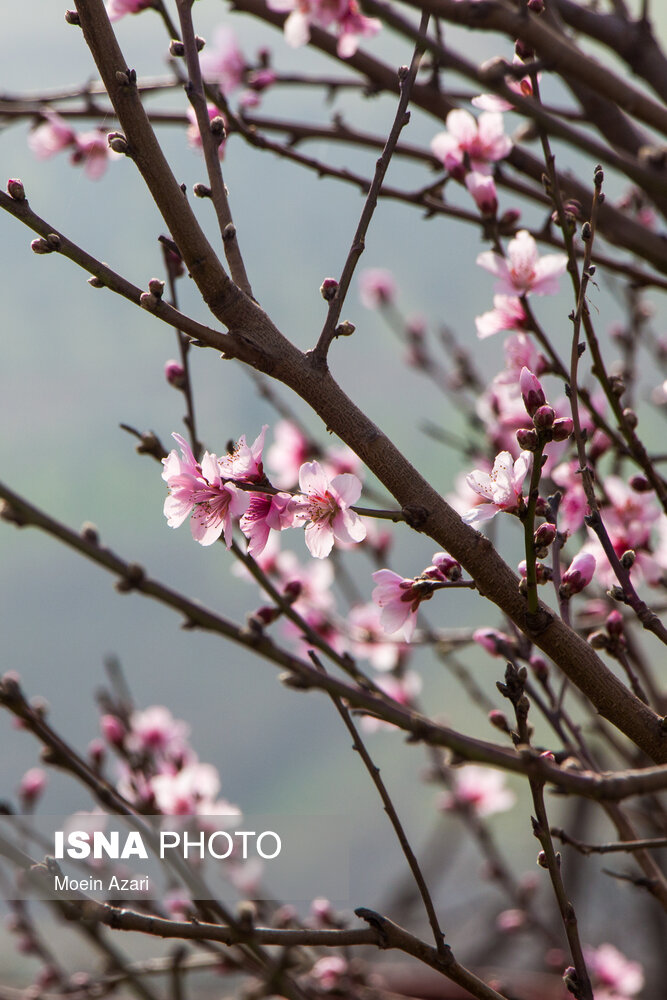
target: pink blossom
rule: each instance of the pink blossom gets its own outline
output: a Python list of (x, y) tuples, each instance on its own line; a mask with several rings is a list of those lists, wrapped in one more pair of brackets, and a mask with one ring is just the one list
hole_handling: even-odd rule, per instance
[(182, 756), (187, 748), (187, 741), (190, 731), (189, 725), (184, 721), (175, 719), (171, 713), (165, 706), (155, 705), (140, 711), (134, 711), (130, 717), (130, 729), (127, 740), (128, 748), (135, 752), (164, 756)]
[(311, 974), (318, 983), (321, 989), (327, 992), (337, 990), (341, 987), (343, 978), (347, 972), (348, 964), (346, 960), (341, 956), (337, 955), (327, 955), (317, 960), (311, 969)]
[(475, 318), (477, 334), (480, 339), (484, 339), (497, 333), (512, 330), (524, 330), (528, 319), (524, 308), (519, 298), (514, 295), (494, 295), (494, 309)]
[(605, 943), (594, 949), (586, 950), (586, 959), (591, 975), (594, 979), (595, 993), (596, 999), (603, 994), (598, 991), (597, 987), (609, 988), (610, 992), (603, 995), (619, 1000), (626, 1000), (637, 995), (642, 989), (644, 985), (644, 976), (641, 964), (628, 959), (611, 944)]
[(164, 512), (169, 527), (177, 528), (190, 516), (192, 537), (203, 545), (210, 545), (223, 535), (228, 548), (232, 543), (232, 519), (244, 514), (250, 498), (231, 483), (223, 482), (219, 463), (215, 455), (205, 452), (201, 464), (197, 463), (187, 443), (179, 434), (173, 434), (181, 449), (182, 458), (174, 450), (163, 461), (164, 469), (161, 477), (167, 482), (169, 493), (164, 505)]
[(455, 772), (454, 789), (440, 799), (440, 808), (448, 811), (463, 807), (471, 808), (481, 818), (511, 809), (516, 801), (516, 794), (506, 787), (504, 772), (486, 767), (471, 764), (463, 767)]
[(492, 177), (476, 171), (472, 171), (465, 176), (465, 185), (474, 200), (477, 207), (482, 215), (486, 217), (495, 218), (498, 208), (498, 198), (495, 183)]
[(498, 280), (495, 287), (497, 291), (513, 296), (533, 293), (538, 295), (555, 294), (558, 290), (558, 279), (565, 270), (567, 259), (566, 254), (550, 254), (543, 257), (539, 257), (536, 241), (527, 230), (520, 230), (508, 245), (506, 258), (492, 251), (484, 251), (477, 257), (477, 264), (496, 276)]
[(431, 149), (434, 155), (445, 167), (449, 173), (461, 179), (468, 169), (484, 174), (491, 174), (491, 163), (502, 159), (508, 155), (512, 147), (511, 139), (505, 135), (502, 115), (494, 112), (483, 112), (477, 121), (468, 111), (461, 109), (453, 109), (446, 118), (446, 131), (437, 134), (431, 142)]
[(175, 388), (182, 389), (185, 383), (185, 370), (180, 362), (171, 359), (165, 363), (164, 373), (166, 381)]
[(354, 655), (361, 658), (367, 658), (375, 669), (383, 672), (392, 670), (397, 666), (402, 649), (407, 648), (395, 641), (387, 642), (381, 620), (381, 609), (375, 604), (366, 604), (353, 607), (348, 616), (351, 646)]
[(127, 14), (136, 14), (149, 7), (152, 6), (152, 0), (107, 0), (106, 5), (107, 13), (111, 22), (115, 22)]
[(500, 384), (507, 383), (515, 386), (519, 380), (521, 369), (526, 366), (539, 377), (548, 367), (548, 363), (542, 354), (538, 351), (530, 337), (520, 332), (505, 338), (503, 348), (505, 359), (505, 369), (494, 377), (494, 384)]
[(509, 651), (515, 649), (515, 644), (512, 638), (508, 635), (496, 629), (490, 628), (481, 628), (474, 631), (472, 638), (476, 642), (489, 653), (493, 656), (500, 656), (507, 657)]
[(245, 435), (241, 435), (233, 451), (219, 460), (220, 471), (224, 477), (249, 483), (258, 482), (264, 478), (262, 459), (265, 435), (269, 425), (264, 425), (252, 445), (247, 445)]
[(268, 0), (268, 9), (289, 13), (284, 25), (285, 40), (291, 47), (299, 47), (309, 42), (311, 24), (324, 29), (337, 24), (338, 32), (338, 42), (337, 53), (340, 58), (348, 58), (357, 51), (359, 36), (371, 37), (380, 30), (381, 24), (378, 20), (361, 15), (356, 0)]
[[(194, 149), (201, 150), (202, 146), (201, 136), (194, 109), (190, 105), (186, 113), (189, 124), (187, 130), (187, 137), (189, 145)], [(207, 110), (209, 122), (216, 118), (222, 118), (226, 128), (226, 124), (224, 116), (215, 104), (207, 103)], [(226, 138), (223, 138), (218, 147), (218, 156), (221, 161), (224, 157), (226, 142)]]
[(240, 529), (249, 540), (248, 551), (253, 558), (257, 558), (264, 550), (269, 538), (270, 530), (279, 531), (292, 526), (294, 519), (294, 513), (287, 509), (291, 501), (291, 495), (284, 493), (273, 495), (262, 493), (251, 493), (249, 499), (249, 504), (240, 521)]
[(427, 585), (428, 581), (404, 578), (390, 569), (382, 569), (371, 574), (377, 585), (373, 590), (372, 599), (382, 609), (381, 620), (382, 628), (387, 635), (399, 632), (406, 642), (410, 642), (415, 629), (418, 609), (421, 602), (431, 598), (433, 590)]
[(174, 774), (166, 773), (158, 774), (151, 779), (150, 784), (157, 808), (166, 815), (191, 815), (199, 813), (205, 815), (207, 811), (207, 806), (212, 805), (219, 791), (220, 782), (217, 770), (213, 765), (195, 761), (187, 765)]
[(71, 161), (74, 165), (83, 164), (86, 175), (92, 180), (98, 180), (103, 176), (110, 158), (116, 155), (109, 147), (106, 133), (99, 128), (76, 136), (74, 150), (71, 154)]
[(297, 425), (288, 420), (281, 420), (276, 423), (273, 429), (274, 433), (274, 443), (268, 450), (266, 458), (268, 467), (271, 471), (271, 480), (279, 489), (287, 489), (293, 487), (298, 480), (299, 470), (310, 454), (309, 443)]
[(67, 148), (74, 145), (76, 141), (76, 134), (62, 117), (55, 112), (45, 111), (42, 116), (43, 120), (28, 134), (28, 146), (38, 159), (46, 159)]
[(396, 284), (392, 273), (388, 269), (370, 268), (361, 272), (359, 276), (359, 291), (361, 302), (366, 308), (373, 309), (393, 303), (396, 293)]
[(473, 524), (491, 519), (500, 511), (514, 512), (518, 510), (523, 502), (522, 495), (523, 482), (532, 465), (533, 456), (530, 452), (522, 451), (515, 462), (509, 452), (504, 451), (497, 455), (491, 473), (475, 470), (467, 476), (467, 482), (471, 489), (483, 498), (483, 503), (470, 510), (463, 518), (466, 523)]
[(334, 579), (333, 565), (327, 561), (309, 562), (305, 565), (300, 564), (296, 555), (288, 550), (276, 554), (274, 569), (281, 583), (283, 591), (297, 595), (292, 605), (304, 618), (314, 611), (327, 616), (332, 610), (335, 603), (332, 591)]
[(558, 528), (569, 535), (573, 534), (583, 526), (585, 516), (588, 510), (588, 504), (582, 482), (578, 461), (562, 463), (552, 470), (551, 477), (561, 489), (562, 497), (558, 510)]
[(243, 81), (245, 66), (245, 61), (233, 30), (226, 26), (219, 26), (215, 31), (212, 44), (206, 47), (200, 56), (200, 66), (205, 80), (217, 84), (223, 94), (227, 95), (240, 86)]
[(108, 714), (104, 714), (100, 720), (100, 727), (103, 735), (107, 742), (115, 746), (122, 746), (126, 735), (126, 729), (122, 722), (116, 715)]
[(365, 538), (366, 530), (362, 520), (350, 508), (359, 498), (361, 491), (361, 482), (357, 476), (350, 474), (339, 475), (330, 480), (318, 462), (303, 463), (299, 472), (299, 482), (301, 494), (292, 499), (289, 509), (297, 522), (306, 523), (305, 533), (306, 543), (312, 555), (317, 558), (327, 558), (336, 540), (344, 543), (359, 542)]
[(568, 568), (562, 576), (560, 590), (561, 596), (568, 598), (581, 591), (592, 581), (596, 566), (596, 559), (591, 553), (582, 550), (574, 558)]
[(47, 777), (46, 772), (41, 768), (35, 767), (29, 769), (23, 776), (20, 782), (18, 791), (21, 802), (25, 806), (32, 806), (42, 794), (47, 784)]

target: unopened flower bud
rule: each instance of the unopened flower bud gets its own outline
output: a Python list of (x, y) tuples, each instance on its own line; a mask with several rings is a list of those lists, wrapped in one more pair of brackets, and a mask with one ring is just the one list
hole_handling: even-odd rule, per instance
[(544, 12), (545, 8), (545, 4), (544, 0), (528, 0), (527, 6), (533, 13), (540, 14)]
[(110, 149), (119, 154), (128, 154), (129, 146), (126, 138), (122, 133), (116, 132), (110, 132), (107, 137), (107, 141)]
[(515, 53), (520, 60), (525, 61), (534, 58), (534, 49), (520, 38), (515, 41)]
[(532, 655), (529, 661), (531, 669), (537, 680), (543, 682), (547, 680), (549, 675), (549, 669), (547, 663), (542, 657), (536, 655)]
[(101, 288), (105, 287), (103, 282), (97, 275), (93, 275), (87, 279), (88, 284), (92, 287), (98, 289), (96, 288)]
[(325, 278), (320, 288), (320, 294), (325, 301), (331, 301), (335, 296), (338, 290), (339, 284), (337, 280), (333, 278)]
[(567, 570), (563, 575), (559, 591), (561, 598), (567, 599), (584, 589), (591, 581), (595, 572), (596, 562), (595, 557), (589, 552), (580, 552), (575, 557)]
[(610, 636), (615, 637), (619, 637), (623, 634), (624, 628), (623, 616), (618, 610), (614, 609), (608, 614), (606, 621), (605, 626)]
[(117, 716), (110, 714), (104, 714), (100, 720), (100, 726), (104, 737), (110, 745), (118, 746), (122, 746), (125, 738), (126, 732), (125, 728), (121, 720)]
[(498, 224), (502, 232), (511, 232), (520, 220), (521, 216), (520, 210), (516, 209), (508, 209), (503, 212), (498, 221)]
[(527, 451), (536, 451), (539, 446), (539, 441), (537, 433), (533, 428), (520, 428), (516, 433), (516, 439), (521, 449)]
[(200, 182), (193, 185), (193, 192), (196, 197), (201, 199), (210, 198), (212, 194), (210, 187)]
[(356, 327), (349, 320), (345, 320), (340, 324), (336, 327), (335, 334), (337, 336), (348, 336), (352, 335), (355, 331)]
[(638, 419), (637, 415), (633, 409), (629, 408), (625, 408), (623, 411), (623, 416), (628, 426), (633, 430), (637, 427), (638, 423)]
[(50, 253), (54, 251), (54, 247), (50, 246), (46, 239), (40, 237), (32, 241), (30, 245), (33, 252), (40, 255)]
[(582, 226), (581, 233), (581, 237), (582, 241), (587, 242), (591, 239), (592, 233), (592, 229), (589, 221), (585, 221)]
[(162, 280), (155, 278), (150, 279), (148, 286), (149, 291), (157, 298), (161, 298), (164, 292), (165, 284)]
[(543, 868), (548, 869), (548, 863), (546, 855), (544, 851), (539, 851), (537, 858), (537, 864)]
[(557, 531), (556, 526), (550, 523), (542, 523), (537, 529), (534, 534), (534, 541), (536, 546), (543, 547), (547, 547), (552, 544), (556, 536)]
[(216, 137), (221, 143), (226, 137), (225, 119), (221, 116), (216, 116), (210, 120), (210, 130), (214, 137)]
[(631, 549), (627, 549), (622, 555), (620, 559), (621, 564), (623, 568), (628, 569), (632, 568), (636, 559), (636, 552)]
[(179, 58), (185, 56), (185, 48), (183, 42), (177, 39), (172, 39), (170, 43), (169, 50), (170, 55), (175, 58)]
[(554, 421), (551, 429), (553, 441), (561, 442), (567, 440), (573, 432), (574, 425), (572, 419), (568, 417), (558, 418)]
[(75, 10), (67, 10), (65, 13), (65, 22), (73, 26), (79, 26), (80, 24), (79, 13)]
[(25, 190), (23, 183), (20, 179), (10, 178), (7, 184), (7, 189), (8, 193), (12, 199), (18, 202), (22, 202), (26, 200)]
[(488, 714), (489, 722), (496, 728), (505, 733), (509, 733), (510, 729), (508, 721), (503, 712), (497, 709), (492, 709)]
[(533, 422), (536, 429), (541, 430), (548, 430), (552, 428), (555, 420), (555, 411), (550, 405), (543, 405), (536, 410), (533, 416)]
[(297, 600), (301, 594), (302, 590), (302, 583), (298, 580), (294, 580), (288, 582), (284, 588), (283, 595), (290, 604)]
[(88, 746), (88, 757), (93, 767), (96, 771), (100, 771), (104, 762), (104, 759), (106, 755), (106, 749), (102, 739), (96, 738), (91, 740)]
[(47, 778), (45, 771), (40, 768), (36, 767), (28, 770), (23, 776), (20, 783), (18, 791), (20, 802), (24, 808), (33, 807), (42, 794), (46, 786)]
[(437, 552), (432, 558), (433, 565), (438, 568), (444, 577), (450, 581), (456, 581), (461, 579), (462, 571), (460, 563), (452, 557), (447, 552)]
[(634, 475), (629, 481), (630, 487), (636, 492), (642, 493), (651, 491), (652, 487), (648, 480), (643, 475)]
[(150, 292), (145, 292), (141, 294), (139, 302), (140, 306), (150, 312), (154, 312), (157, 310), (159, 303), (159, 299)]
[(608, 634), (604, 631), (600, 630), (596, 630), (589, 635), (587, 640), (590, 646), (597, 650), (606, 650), (609, 646), (610, 639)]
[(186, 375), (185, 370), (182, 365), (178, 361), (171, 359), (165, 363), (164, 373), (166, 380), (170, 385), (179, 390), (184, 390), (186, 383)]
[(521, 393), (524, 404), (529, 416), (533, 417), (538, 409), (546, 404), (546, 398), (540, 382), (534, 374), (525, 366), (521, 370), (519, 382)]

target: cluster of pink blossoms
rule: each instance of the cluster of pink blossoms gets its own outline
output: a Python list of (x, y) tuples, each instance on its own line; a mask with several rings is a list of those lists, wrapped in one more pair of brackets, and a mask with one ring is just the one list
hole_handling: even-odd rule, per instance
[(70, 162), (75, 165), (83, 165), (85, 172), (90, 179), (96, 180), (101, 178), (106, 169), (108, 161), (117, 155), (109, 148), (106, 131), (100, 129), (96, 129), (83, 133), (76, 133), (61, 116), (49, 109), (42, 112), (40, 123), (28, 135), (28, 145), (38, 159), (47, 159), (63, 151), (70, 151)]
[(274, 490), (264, 475), (262, 456), (266, 424), (255, 442), (248, 446), (244, 435), (240, 439), (233, 453), (220, 458), (206, 451), (199, 463), (187, 442), (178, 434), (173, 435), (180, 448), (181, 456), (174, 450), (163, 460), (163, 477), (170, 491), (164, 505), (164, 513), (170, 527), (179, 527), (189, 517), (193, 538), (203, 545), (210, 545), (222, 536), (227, 547), (231, 546), (234, 520), (238, 520), (241, 530), (248, 538), (250, 554), (257, 558), (266, 547), (271, 530), (278, 531), (297, 526), (304, 526), (307, 547), (314, 557), (322, 559), (329, 555), (335, 540), (343, 545), (358, 543), (366, 537), (366, 525), (352, 507), (361, 494), (361, 480), (352, 473), (343, 473), (330, 477), (318, 462), (304, 462), (299, 469), (299, 492), (293, 495)]
[(289, 13), (284, 26), (285, 39), (290, 46), (299, 47), (307, 44), (310, 38), (311, 27), (326, 28), (335, 26), (338, 36), (337, 55), (343, 59), (351, 57), (357, 50), (360, 37), (371, 37), (377, 34), (382, 26), (379, 20), (362, 15), (356, 0), (267, 0), (267, 5), (270, 9), (280, 13)]

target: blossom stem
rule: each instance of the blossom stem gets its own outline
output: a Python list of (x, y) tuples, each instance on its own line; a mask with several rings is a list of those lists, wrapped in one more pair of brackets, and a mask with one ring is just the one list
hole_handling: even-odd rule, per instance
[(535, 512), (539, 493), (539, 485), (542, 467), (543, 445), (541, 445), (538, 451), (534, 453), (528, 496), (528, 503), (524, 510), (522, 517), (524, 528), (524, 538), (526, 561), (526, 575), (528, 612), (531, 616), (538, 612), (537, 572), (536, 563), (534, 533)]

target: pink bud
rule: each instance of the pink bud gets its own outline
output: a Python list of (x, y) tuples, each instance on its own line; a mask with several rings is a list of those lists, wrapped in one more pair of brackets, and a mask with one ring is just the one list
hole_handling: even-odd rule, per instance
[(47, 782), (47, 776), (43, 769), (35, 767), (28, 770), (22, 777), (19, 787), (19, 796), (21, 801), (24, 806), (33, 806), (43, 792)]
[(326, 301), (331, 301), (335, 296), (338, 290), (339, 284), (337, 280), (333, 278), (325, 278), (320, 288), (320, 293), (325, 300)]
[(535, 655), (530, 658), (529, 663), (532, 670), (537, 680), (544, 681), (548, 678), (549, 670), (547, 663), (542, 657)]
[(618, 610), (612, 610), (607, 617), (606, 622), (606, 628), (609, 635), (615, 637), (620, 637), (623, 633), (624, 629), (623, 616)]
[(122, 746), (126, 733), (125, 727), (121, 721), (116, 715), (106, 714), (100, 718), (100, 726), (104, 737), (109, 744), (116, 746)]
[(474, 171), (467, 174), (465, 178), (465, 183), (466, 187), (473, 198), (482, 216), (490, 218), (495, 218), (498, 208), (498, 202), (495, 184), (492, 176), (486, 175)]
[(585, 588), (591, 581), (595, 572), (596, 562), (595, 557), (589, 552), (579, 552), (572, 561), (567, 571), (563, 574), (560, 589), (560, 596), (567, 599)]
[(536, 410), (533, 416), (533, 422), (536, 429), (541, 430), (547, 430), (553, 427), (555, 419), (555, 411), (550, 405), (543, 405)]
[(534, 374), (525, 366), (521, 369), (520, 378), (520, 387), (523, 401), (529, 416), (533, 417), (538, 409), (546, 404), (546, 398), (540, 382)]
[(175, 388), (181, 390), (185, 387), (186, 381), (186, 376), (184, 368), (178, 361), (172, 359), (166, 362), (164, 371), (167, 382)]
[(524, 451), (536, 451), (539, 446), (538, 436), (536, 432), (533, 428), (520, 428), (516, 433), (516, 438), (520, 448)]
[(573, 423), (572, 418), (559, 418), (554, 421), (552, 428), (552, 436), (553, 440), (558, 442), (567, 440), (571, 435), (573, 431)]
[(106, 749), (102, 739), (96, 738), (91, 740), (88, 746), (88, 755), (93, 767), (97, 770), (101, 769), (106, 753)]
[(7, 191), (12, 199), (18, 202), (23, 202), (26, 198), (24, 187), (22, 182), (20, 179), (10, 178), (7, 184)]
[(449, 581), (455, 581), (460, 579), (462, 574), (462, 570), (459, 562), (445, 552), (438, 552), (432, 558), (432, 562), (435, 567), (440, 570), (441, 574)]
[(534, 534), (534, 541), (536, 546), (540, 547), (547, 547), (551, 545), (555, 539), (557, 530), (555, 525), (548, 523), (542, 523), (537, 529)]

